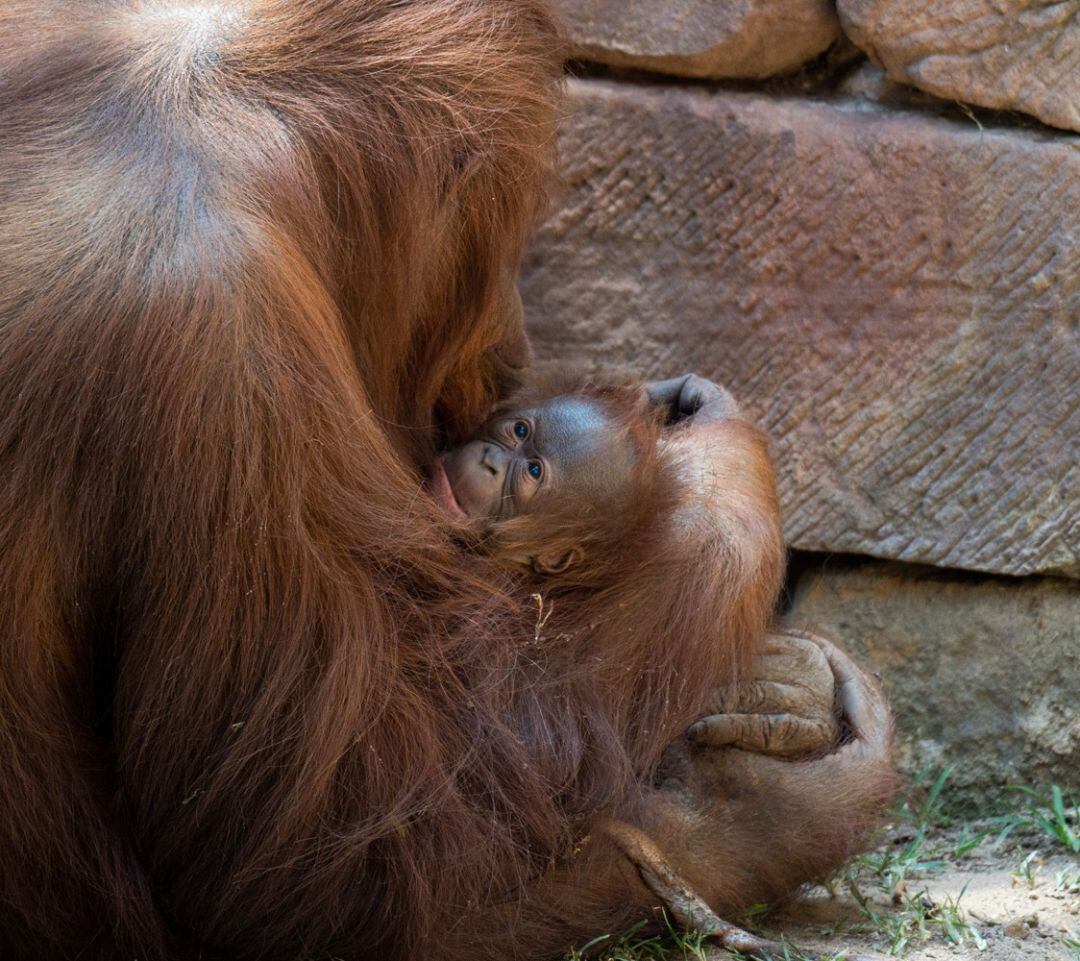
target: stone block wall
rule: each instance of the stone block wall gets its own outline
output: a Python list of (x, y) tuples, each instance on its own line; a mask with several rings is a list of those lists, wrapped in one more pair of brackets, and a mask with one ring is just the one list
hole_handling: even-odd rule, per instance
[(663, 377), (692, 370), (727, 384), (775, 440), (789, 545), (804, 556), (792, 588), (794, 616), (830, 629), (881, 668), (895, 698), (911, 765), (956, 760), (959, 780), (974, 798), (1006, 782), (1050, 780), (1080, 786), (1080, 268), (1080, 1), (952, 0), (926, 6), (883, 0), (560, 0), (575, 66), (560, 136), (564, 185), (527, 258), (520, 284), (538, 360), (627, 365)]
[(1080, 753), (1080, 628), (1076, 583), (1044, 577), (1007, 578), (963, 575), (937, 569), (891, 564), (869, 564), (848, 558), (835, 558), (806, 570), (796, 581), (789, 618), (837, 637), (881, 673), (905, 737), (902, 762), (913, 770), (956, 762), (950, 785), (974, 800), (994, 803), (1004, 784), (1054, 783), (1076, 786)]

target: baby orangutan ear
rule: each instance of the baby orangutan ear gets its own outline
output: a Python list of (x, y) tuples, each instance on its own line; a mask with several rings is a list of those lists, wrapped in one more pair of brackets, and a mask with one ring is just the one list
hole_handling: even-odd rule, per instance
[(559, 553), (540, 554), (532, 558), (531, 563), (534, 572), (544, 575), (552, 575), (562, 573), (580, 562), (584, 555), (583, 549), (575, 547)]

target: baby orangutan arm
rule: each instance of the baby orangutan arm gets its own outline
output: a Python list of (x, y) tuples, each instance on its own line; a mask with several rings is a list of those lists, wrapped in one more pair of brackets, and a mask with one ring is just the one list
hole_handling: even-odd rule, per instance
[[(750, 668), (751, 680), (718, 688), (704, 715), (686, 733), (695, 744), (713, 747), (731, 746), (783, 758), (803, 757), (826, 752), (836, 744), (839, 732), (834, 703), (833, 673), (820, 647), (807, 636), (794, 632), (769, 636)], [(667, 409), (667, 424), (677, 426), (671, 444), (682, 453), (690, 488), (695, 492), (696, 510), (684, 512), (699, 517), (729, 511), (739, 487), (753, 471), (753, 457), (731, 457), (732, 443), (739, 444), (739, 429), (744, 423), (734, 397), (722, 387), (697, 375), (687, 374), (677, 378), (649, 383), (645, 388), (651, 404)]]

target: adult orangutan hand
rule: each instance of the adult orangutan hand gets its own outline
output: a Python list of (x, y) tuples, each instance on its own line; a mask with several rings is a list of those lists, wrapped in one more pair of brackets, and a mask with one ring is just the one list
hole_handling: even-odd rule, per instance
[(797, 758), (826, 753), (838, 743), (839, 729), (836, 679), (820, 640), (805, 632), (791, 630), (769, 636), (763, 652), (754, 665), (752, 679), (736, 688), (719, 688), (707, 714), (688, 728), (687, 736), (693, 744), (715, 747), (729, 746), (782, 758)]

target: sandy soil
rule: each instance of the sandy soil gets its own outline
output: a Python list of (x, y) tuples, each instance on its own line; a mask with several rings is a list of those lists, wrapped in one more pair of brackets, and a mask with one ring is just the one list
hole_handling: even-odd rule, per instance
[[(914, 932), (901, 956), (913, 961), (975, 961), (1080, 961), (1080, 947), (1067, 945), (1066, 941), (1080, 942), (1080, 857), (1069, 855), (1043, 838), (1025, 839), (1022, 844), (1015, 839), (996, 845), (987, 841), (970, 853), (936, 870), (919, 869), (908, 874), (893, 899), (870, 880), (859, 880), (859, 888), (871, 910), (896, 923), (906, 915)], [(851, 895), (839, 889), (834, 897), (820, 887), (764, 922), (762, 931), (772, 937), (783, 935), (796, 946), (828, 955), (845, 949), (888, 954), (891, 940), (888, 925), (872, 925)], [(959, 916), (972, 930), (959, 929), (963, 942), (951, 944), (940, 917), (957, 918), (948, 908), (950, 901), (959, 907)], [(1026, 856), (1037, 850), (1042, 852), (1031, 861), (1032, 877), (1024, 876), (1021, 866)], [(927, 920), (924, 941), (915, 925), (920, 912)], [(919, 905), (915, 910), (904, 904), (905, 896)], [(903, 837), (885, 843), (903, 844)]]

